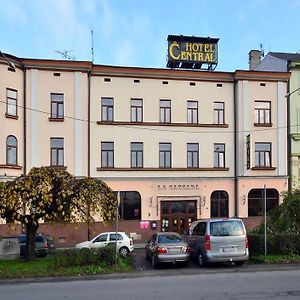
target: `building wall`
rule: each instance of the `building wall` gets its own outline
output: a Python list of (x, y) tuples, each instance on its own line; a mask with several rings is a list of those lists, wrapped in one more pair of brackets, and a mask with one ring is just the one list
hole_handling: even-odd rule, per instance
[[(211, 203), (212, 193), (216, 191), (225, 191), (228, 196), (228, 216), (248, 217), (248, 195), (251, 189), (267, 187), (281, 192), (287, 190), (287, 117), (285, 93), (289, 75), (285, 73), (238, 71), (234, 73), (182, 71), (176, 70), (93, 66), (80, 62), (32, 60), (23, 60), (26, 71), (26, 152), (27, 165), (26, 174), (34, 166), (50, 166), (50, 137), (64, 137), (64, 165), (70, 173), (78, 177), (89, 175), (104, 181), (115, 191), (137, 191), (141, 197), (141, 220), (131, 220), (130, 233), (140, 238), (146, 235), (141, 231), (142, 221), (155, 222), (161, 231), (161, 202), (196, 201), (196, 218), (211, 218)], [(3, 152), (5, 136), (13, 130), (20, 140), (20, 145), (24, 145), (23, 136), (24, 126), (21, 115), (17, 121), (3, 117), (5, 111), (2, 104), (1, 116), (5, 130), (4, 134), (0, 131), (0, 151)], [(272, 144), (272, 165), (267, 168), (255, 168), (255, 142), (268, 142)], [(266, 126), (256, 126), (254, 117), (255, 100), (271, 101), (271, 123)], [(50, 118), (51, 106), (51, 93), (64, 93), (64, 120), (54, 120)], [(130, 142), (143, 142), (144, 167), (137, 169), (131, 168)], [(101, 142), (114, 142), (114, 168), (101, 167)], [(159, 145), (162, 142), (172, 143), (172, 168), (159, 168)], [(101, 117), (101, 97), (109, 97), (114, 99), (114, 122), (102, 122)], [(199, 168), (187, 169), (187, 143), (199, 143)], [(143, 99), (143, 123), (131, 123), (131, 107), (130, 102), (132, 98)], [(225, 168), (214, 168), (214, 143), (225, 143)], [(6, 85), (15, 84), (21, 93), (23, 79), (21, 69), (1, 81), (1, 94), (6, 89)], [(171, 100), (171, 124), (160, 123), (159, 100)], [(187, 124), (187, 100), (198, 101), (198, 124)], [(214, 101), (225, 102), (225, 124), (218, 125), (214, 124)], [(250, 168), (247, 168), (247, 137), (250, 133)], [(90, 161), (88, 161), (88, 128), (89, 108), (90, 110)], [(8, 169), (12, 176), (17, 176), (23, 171), (19, 169)], [(130, 223), (122, 219), (122, 226)], [(1, 64), (1, 72), (7, 72)], [(8, 168), (0, 166), (0, 172)], [(1, 156), (1, 164), (6, 164)], [(60, 72), (60, 76), (53, 75)], [(11, 127), (12, 121), (15, 127)]]
[[(113, 77), (110, 82), (104, 82), (105, 77), (97, 76), (91, 78), (91, 107), (96, 108), (91, 111), (91, 160), (91, 177), (135, 177), (136, 170), (118, 170), (122, 168), (130, 168), (130, 142), (144, 142), (144, 167), (154, 170), (139, 171), (139, 177), (182, 177), (182, 171), (175, 168), (183, 168), (185, 177), (198, 176), (195, 171), (186, 170), (187, 162), (187, 143), (199, 143), (200, 168), (213, 168), (213, 151), (214, 143), (225, 143), (228, 148), (226, 148), (226, 166), (233, 166), (233, 157), (230, 153), (233, 142), (233, 93), (232, 84), (224, 83), (222, 88), (217, 88), (215, 82), (197, 82), (196, 86), (190, 86), (188, 81), (181, 80), (168, 80), (168, 86), (161, 83), (165, 80), (157, 79), (141, 79), (139, 84), (135, 84), (133, 78), (119, 77)], [(97, 167), (101, 167), (101, 145), (102, 141), (114, 142), (115, 162), (115, 170), (106, 171), (102, 169), (97, 172)], [(176, 169), (166, 171), (159, 168), (159, 142), (167, 142), (172, 144), (172, 167)], [(112, 97), (114, 101), (114, 124), (95, 123), (101, 120), (101, 97)], [(143, 118), (144, 124), (130, 124), (130, 98), (138, 98), (143, 99)], [(171, 121), (180, 126), (165, 125), (157, 126), (159, 122), (159, 99), (166, 99), (171, 100)], [(213, 105), (214, 101), (225, 101), (225, 116), (226, 128), (213, 126)], [(199, 123), (207, 126), (187, 126), (187, 100), (193, 100), (198, 101), (199, 117)], [(201, 176), (208, 177), (233, 177), (233, 167), (226, 171), (201, 171)], [(156, 123), (156, 126), (151, 126), (151, 123)]]
[(290, 104), (290, 122), (291, 144), (291, 172), (292, 188), (299, 188), (300, 184), (299, 164), (300, 152), (300, 97), (299, 90), (297, 91), (300, 87), (300, 63), (295, 63), (290, 65), (291, 74), (290, 83), (290, 90), (291, 94), (289, 98)]
[[(8, 180), (22, 174), (24, 165), (23, 158), (23, 146), (24, 142), (23, 125), (23, 118), (24, 114), (23, 109), (24, 104), (23, 101), (23, 70), (18, 65), (14, 71), (9, 71), (7, 61), (0, 61), (0, 124), (0, 180)], [(9, 135), (12, 135), (16, 137), (18, 145), (17, 154), (17, 165), (12, 166), (6, 164), (7, 159), (6, 154), (6, 140)], [(7, 116), (7, 88), (12, 89), (17, 91), (17, 117)]]
[[(26, 89), (29, 109), (27, 111), (27, 158), (28, 164), (27, 173), (32, 167), (45, 166), (50, 166), (50, 138), (55, 137), (64, 138), (64, 165), (71, 174), (78, 176), (87, 176), (87, 143), (88, 127), (87, 123), (88, 117), (88, 106), (87, 101), (88, 87), (87, 74), (82, 72), (54, 70), (40, 70), (37, 68), (30, 68), (27, 72), (27, 85)], [(51, 110), (51, 93), (60, 93), (64, 95), (64, 112), (65, 116), (63, 120), (53, 120), (50, 118)], [(53, 76), (59, 71), (60, 76)]]

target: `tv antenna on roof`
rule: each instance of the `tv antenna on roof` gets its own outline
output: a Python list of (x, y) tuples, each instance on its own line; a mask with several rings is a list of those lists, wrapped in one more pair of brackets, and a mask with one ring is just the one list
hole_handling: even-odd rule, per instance
[(61, 55), (62, 55), (63, 58), (70, 60), (75, 60), (75, 56), (72, 56), (68, 54), (70, 53), (74, 50), (65, 50), (63, 51), (55, 50), (55, 52)]
[(264, 57), (264, 52), (263, 45), (264, 44), (260, 43), (260, 47), (261, 57)]

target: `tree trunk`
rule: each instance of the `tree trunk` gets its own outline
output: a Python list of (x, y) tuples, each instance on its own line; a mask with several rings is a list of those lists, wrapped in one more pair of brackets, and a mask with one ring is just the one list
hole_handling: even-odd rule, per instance
[(33, 222), (30, 222), (26, 224), (26, 234), (27, 238), (26, 251), (25, 256), (28, 261), (31, 261), (35, 259), (36, 258), (35, 251), (35, 238), (37, 230), (39, 226), (38, 224), (34, 224)]

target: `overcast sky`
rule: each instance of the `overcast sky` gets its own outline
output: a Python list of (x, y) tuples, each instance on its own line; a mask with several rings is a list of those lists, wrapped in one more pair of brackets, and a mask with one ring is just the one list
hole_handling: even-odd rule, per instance
[(63, 59), (57, 50), (63, 52), (73, 50), (67, 53), (79, 60), (91, 60), (91, 28), (94, 33), (94, 63), (98, 64), (162, 68), (166, 67), (167, 39), (168, 34), (176, 35), (207, 36), (220, 38), (219, 45), (219, 63), (216, 71), (233, 71), (237, 69), (248, 69), (248, 54), (251, 49), (259, 49), (261, 43), (266, 54), (270, 51), (297, 53), (300, 48), (300, 0), (148, 0), (0, 0), (0, 51), (20, 57), (31, 58)]

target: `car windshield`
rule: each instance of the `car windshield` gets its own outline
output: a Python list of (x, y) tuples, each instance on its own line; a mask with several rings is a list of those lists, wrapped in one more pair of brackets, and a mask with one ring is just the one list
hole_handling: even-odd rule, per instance
[(236, 236), (245, 234), (245, 231), (241, 221), (235, 220), (237, 221), (219, 221), (210, 223), (210, 232), (211, 236)]
[(167, 235), (162, 235), (158, 237), (158, 242), (159, 244), (168, 243), (181, 243), (183, 241), (181, 237), (177, 235), (171, 234)]

